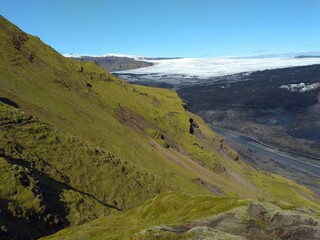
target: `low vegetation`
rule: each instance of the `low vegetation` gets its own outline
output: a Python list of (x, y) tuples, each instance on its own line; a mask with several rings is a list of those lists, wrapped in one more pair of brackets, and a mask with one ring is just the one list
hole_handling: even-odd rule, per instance
[(230, 198), (206, 196), (190, 196), (185, 194), (169, 193), (159, 195), (154, 199), (137, 208), (124, 213), (117, 213), (108, 217), (102, 217), (90, 223), (77, 227), (63, 230), (56, 234), (44, 239), (107, 239), (194, 239), (200, 236), (204, 238), (225, 240), (230, 239), (295, 239), (298, 237), (306, 237), (309, 239), (317, 239), (320, 235), (320, 231), (318, 227), (320, 222), (316, 217), (305, 214), (308, 209), (301, 209), (292, 211), (284, 210), (277, 206), (256, 201), (248, 200), (242, 200)]

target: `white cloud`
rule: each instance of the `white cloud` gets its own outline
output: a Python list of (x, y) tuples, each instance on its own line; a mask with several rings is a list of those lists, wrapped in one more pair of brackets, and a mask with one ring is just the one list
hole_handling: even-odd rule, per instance
[(73, 58), (82, 58), (80, 57), (84, 55), (82, 54), (61, 54), (65, 57), (70, 58), (72, 57)]

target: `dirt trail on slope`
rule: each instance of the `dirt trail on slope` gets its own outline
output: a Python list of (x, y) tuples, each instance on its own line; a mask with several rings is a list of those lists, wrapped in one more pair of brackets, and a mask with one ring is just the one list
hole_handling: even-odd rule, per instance
[(197, 163), (189, 157), (177, 152), (170, 148), (168, 149), (162, 147), (158, 143), (151, 139), (153, 146), (160, 152), (170, 160), (179, 165), (183, 167), (193, 173), (202, 180), (213, 185), (223, 189), (227, 192), (237, 192), (240, 197), (250, 197), (257, 196), (258, 189), (247, 180), (243, 177), (236, 173), (229, 170), (225, 171), (225, 177), (213, 172)]

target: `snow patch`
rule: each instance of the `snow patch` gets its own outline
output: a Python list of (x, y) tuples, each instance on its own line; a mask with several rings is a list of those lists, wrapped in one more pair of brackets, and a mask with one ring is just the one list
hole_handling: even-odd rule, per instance
[(107, 54), (102, 55), (99, 57), (121, 57), (132, 58), (136, 60), (142, 60), (145, 58), (141, 56), (130, 55), (124, 54), (113, 53), (109, 53)]
[(292, 92), (303, 92), (310, 91), (316, 89), (320, 87), (320, 83), (307, 84), (303, 83), (298, 83), (300, 84), (292, 84), (284, 85), (280, 86), (280, 88), (285, 89), (287, 89)]
[(70, 53), (72, 54), (62, 54), (64, 57), (69, 58), (80, 58), (85, 55), (83, 54), (76, 54)]

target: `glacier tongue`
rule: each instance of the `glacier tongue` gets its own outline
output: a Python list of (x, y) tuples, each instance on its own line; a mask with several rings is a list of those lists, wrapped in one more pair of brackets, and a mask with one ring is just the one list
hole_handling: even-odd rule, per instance
[(183, 58), (179, 59), (153, 60), (145, 60), (154, 64), (153, 66), (149, 67), (131, 70), (114, 72), (118, 74), (126, 74), (151, 75), (158, 78), (164, 77), (167, 75), (178, 75), (183, 76), (186, 78), (208, 78), (229, 75), (240, 73), (282, 68), (320, 64), (320, 58), (267, 58), (247, 59), (215, 58)]

